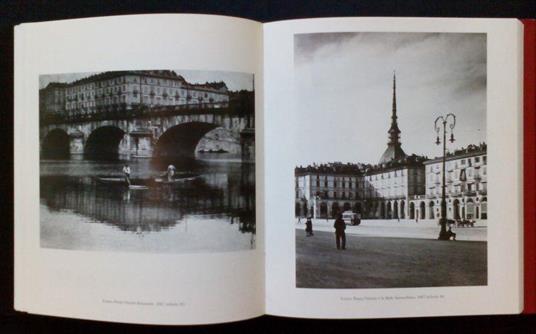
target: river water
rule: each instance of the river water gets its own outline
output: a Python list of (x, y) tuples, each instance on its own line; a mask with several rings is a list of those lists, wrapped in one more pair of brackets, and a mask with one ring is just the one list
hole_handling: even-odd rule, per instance
[[(200, 154), (197, 159), (185, 163), (175, 162), (177, 174), (182, 181), (171, 184), (164, 184), (153, 182), (165, 171), (167, 164), (154, 162), (148, 159), (99, 161), (85, 160), (80, 157), (61, 160), (41, 160), (40, 201), (40, 233), (41, 247), (49, 248), (87, 250), (183, 253), (238, 251), (255, 248), (255, 181), (254, 164), (243, 163), (235, 156), (223, 154)], [(125, 182), (107, 183), (98, 178), (122, 178), (121, 169), (126, 162), (130, 165), (133, 184), (146, 186), (141, 189), (129, 189)]]

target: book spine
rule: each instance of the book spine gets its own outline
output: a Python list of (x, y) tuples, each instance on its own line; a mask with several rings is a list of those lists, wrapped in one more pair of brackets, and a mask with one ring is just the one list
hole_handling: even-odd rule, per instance
[(536, 313), (536, 79), (536, 20), (522, 20), (524, 24), (524, 269), (524, 313)]

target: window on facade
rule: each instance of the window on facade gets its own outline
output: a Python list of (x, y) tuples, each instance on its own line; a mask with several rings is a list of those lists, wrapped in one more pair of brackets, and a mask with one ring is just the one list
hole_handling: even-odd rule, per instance
[(483, 156), (483, 163), (487, 163), (487, 156)]
[(478, 157), (476, 157), (474, 158), (475, 162), (476, 163), (480, 162), (480, 158)]
[(465, 165), (465, 159), (462, 159), (461, 161), (461, 165)]

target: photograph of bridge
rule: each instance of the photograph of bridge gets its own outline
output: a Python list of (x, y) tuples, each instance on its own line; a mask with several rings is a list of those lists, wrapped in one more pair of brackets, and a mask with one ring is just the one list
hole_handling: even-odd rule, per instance
[(383, 288), (487, 285), (487, 234), (488, 214), (486, 120), (486, 34), (435, 33), (345, 32), (337, 33), (296, 34), (294, 40), (296, 97), (301, 103), (296, 104), (301, 124), (295, 142), (297, 149), (294, 173), (293, 219), (296, 247), (296, 286), (302, 288)]
[(215, 252), (255, 249), (255, 137), (254, 74), (233, 72), (181, 70), (133, 70), (86, 73), (44, 74), (39, 77), (40, 152), (41, 246), (46, 248), (146, 252)]

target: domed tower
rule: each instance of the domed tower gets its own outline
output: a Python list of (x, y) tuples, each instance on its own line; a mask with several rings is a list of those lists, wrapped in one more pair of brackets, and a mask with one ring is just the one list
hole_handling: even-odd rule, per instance
[(397, 119), (396, 90), (396, 75), (397, 74), (393, 73), (393, 93), (392, 106), (391, 125), (388, 131), (389, 137), (389, 141), (387, 145), (387, 148), (381, 157), (379, 164), (383, 164), (390, 161), (403, 159), (407, 156), (401, 148), (400, 137), (400, 130), (397, 123)]

